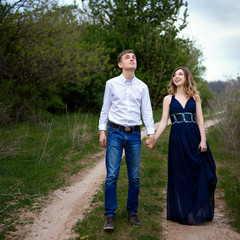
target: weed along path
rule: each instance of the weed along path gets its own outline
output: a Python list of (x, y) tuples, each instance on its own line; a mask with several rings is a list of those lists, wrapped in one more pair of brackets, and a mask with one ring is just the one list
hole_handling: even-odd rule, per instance
[[(49, 202), (41, 211), (38, 215), (34, 217), (33, 224), (28, 224), (19, 232), (26, 236), (24, 240), (68, 240), (76, 237), (72, 229), (77, 222), (83, 220), (85, 211), (91, 208), (90, 204), (95, 193), (100, 190), (101, 186), (105, 179), (105, 151), (91, 157), (98, 158), (98, 159), (94, 164), (94, 166), (89, 167), (70, 180), (71, 186), (57, 190), (51, 194)], [(222, 193), (217, 192), (216, 197), (216, 213), (213, 222), (204, 224), (200, 226), (183, 226), (166, 220), (166, 206), (164, 206), (163, 218), (163, 233), (166, 240), (220, 240), (224, 239), (231, 240), (240, 240), (240, 234), (235, 233), (228, 224), (228, 219), (226, 216), (226, 207), (224, 201), (221, 199)], [(206, 128), (214, 124), (216, 122), (210, 121), (206, 121)], [(146, 133), (143, 129), (142, 134), (142, 138), (146, 137)], [(157, 128), (157, 123), (155, 127)]]

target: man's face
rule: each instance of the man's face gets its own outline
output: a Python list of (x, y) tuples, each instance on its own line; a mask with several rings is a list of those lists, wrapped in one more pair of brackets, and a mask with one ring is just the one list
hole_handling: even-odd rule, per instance
[(137, 66), (136, 56), (132, 53), (127, 53), (123, 55), (121, 59), (121, 62), (118, 63), (119, 68), (121, 68), (123, 70), (135, 70)]

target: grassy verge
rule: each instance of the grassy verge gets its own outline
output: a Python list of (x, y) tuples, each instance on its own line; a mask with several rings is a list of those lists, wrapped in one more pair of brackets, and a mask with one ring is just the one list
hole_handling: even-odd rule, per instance
[(17, 124), (0, 129), (0, 133), (1, 137), (0, 142), (0, 239), (4, 239), (4, 236), (9, 232), (15, 230), (15, 226), (18, 216), (19, 210), (23, 208), (32, 207), (34, 202), (40, 197), (48, 194), (50, 190), (57, 189), (65, 184), (66, 177), (75, 173), (90, 163), (88, 161), (84, 161), (84, 157), (90, 153), (99, 152), (100, 150), (98, 139), (98, 115), (86, 114), (79, 113), (55, 117), (51, 122), (38, 125)]
[(140, 171), (140, 182), (139, 211), (138, 215), (142, 225), (140, 228), (134, 228), (130, 226), (127, 217), (126, 207), (128, 184), (126, 164), (123, 158), (118, 183), (117, 194), (118, 192), (118, 202), (116, 222), (116, 226), (114, 231), (109, 233), (104, 231), (103, 227), (105, 219), (104, 214), (104, 184), (103, 187), (103, 191), (98, 193), (95, 197), (93, 203), (93, 210), (86, 214), (85, 220), (77, 225), (76, 230), (79, 234), (78, 239), (101, 239), (112, 240), (117, 239), (126, 240), (124, 239), (153, 240), (162, 239), (161, 229), (163, 205), (165, 201), (165, 198), (163, 192), (166, 188), (167, 176), (167, 155), (169, 130), (169, 126), (153, 151), (149, 151), (145, 146), (143, 140), (142, 147), (142, 153)]
[[(153, 152), (151, 152), (142, 145), (142, 154), (140, 171), (141, 181), (141, 189), (139, 199), (139, 215), (142, 225), (139, 229), (133, 228), (128, 224), (126, 210), (127, 188), (127, 182), (126, 165), (123, 159), (118, 182), (118, 203), (116, 223), (116, 227), (114, 231), (109, 233), (103, 231), (104, 217), (104, 187), (95, 197), (92, 204), (93, 210), (87, 213), (84, 221), (77, 225), (76, 230), (79, 234), (77, 239), (111, 239), (115, 240), (119, 239), (123, 240), (127, 239), (148, 240), (152, 240), (163, 239), (161, 231), (162, 211), (163, 205), (166, 200), (163, 192), (166, 188), (167, 176), (167, 154), (169, 130), (169, 126), (161, 138)], [(217, 139), (216, 132), (213, 126), (208, 133), (208, 141), (217, 165), (218, 183), (217, 188), (222, 189), (225, 193), (224, 198), (227, 203), (229, 210), (229, 217), (232, 219), (231, 224), (239, 233), (240, 230), (240, 206), (239, 202), (240, 196), (240, 183), (239, 185), (240, 167), (239, 156), (230, 154), (221, 141)]]
[[(66, 184), (67, 177), (77, 172), (92, 163), (85, 161), (89, 155), (100, 151), (97, 128), (99, 115), (84, 114), (80, 113), (56, 117), (52, 121), (37, 126), (33, 125), (19, 124), (0, 129), (0, 239), (4, 239), (7, 233), (15, 230), (15, 224), (18, 219), (18, 212), (23, 208), (32, 207), (39, 197), (46, 196), (49, 192)], [(118, 184), (118, 203), (116, 225), (115, 232), (107, 233), (103, 231), (104, 217), (104, 187), (95, 197), (92, 203), (92, 210), (86, 214), (85, 220), (76, 226), (76, 230), (79, 234), (78, 239), (125, 239), (152, 240), (162, 239), (161, 226), (163, 205), (166, 201), (163, 192), (166, 188), (167, 176), (167, 158), (169, 126), (152, 152), (142, 145), (142, 157), (140, 170), (141, 186), (139, 200), (139, 217), (143, 226), (139, 228), (132, 228), (128, 223), (126, 210), (127, 188), (127, 173), (125, 161), (122, 162)], [(228, 152), (223, 142), (219, 140), (213, 127), (208, 132), (208, 141), (217, 164), (218, 180), (218, 188), (223, 189), (225, 193), (224, 198), (228, 205), (233, 227), (240, 233), (240, 206), (239, 202), (240, 196), (240, 164), (239, 157)], [(156, 116), (155, 121), (159, 120), (160, 116)]]
[(217, 167), (218, 181), (218, 188), (224, 190), (224, 200), (226, 201), (229, 211), (228, 213), (230, 218), (232, 227), (236, 229), (240, 233), (240, 154), (234, 154), (228, 151), (225, 144), (219, 136), (214, 128), (210, 128), (212, 129), (208, 133), (208, 141), (210, 144), (211, 149), (216, 162)]

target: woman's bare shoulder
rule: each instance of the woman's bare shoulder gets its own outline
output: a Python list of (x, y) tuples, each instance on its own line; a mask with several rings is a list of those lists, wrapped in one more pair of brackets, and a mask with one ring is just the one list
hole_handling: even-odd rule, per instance
[(199, 94), (195, 94), (194, 97), (193, 97), (196, 102), (200, 102), (201, 100)]
[(168, 96), (167, 94), (164, 98), (164, 102), (166, 102), (170, 104), (171, 103), (172, 95), (170, 93)]

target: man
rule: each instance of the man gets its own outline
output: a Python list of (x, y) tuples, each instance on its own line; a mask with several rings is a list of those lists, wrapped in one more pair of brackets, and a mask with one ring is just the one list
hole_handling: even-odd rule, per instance
[[(131, 50), (126, 50), (120, 54), (118, 61), (118, 65), (122, 70), (122, 74), (107, 81), (106, 84), (103, 103), (99, 123), (100, 137), (99, 141), (102, 147), (107, 147), (106, 154), (106, 167), (107, 173), (105, 185), (105, 211), (106, 221), (104, 227), (105, 230), (114, 230), (114, 220), (116, 216), (115, 211), (117, 207), (117, 192), (116, 194), (118, 176), (121, 163), (123, 149), (125, 149), (125, 155), (127, 167), (129, 184), (128, 188), (127, 211), (131, 225), (136, 227), (140, 226), (140, 222), (137, 216), (139, 188), (139, 172), (141, 149), (141, 136), (140, 125), (142, 124), (141, 115), (145, 124), (150, 143), (155, 144), (155, 135), (154, 123), (151, 104), (147, 85), (135, 77), (135, 71), (137, 64), (135, 53)], [(106, 133), (108, 120), (109, 120), (108, 136), (106, 139)]]

